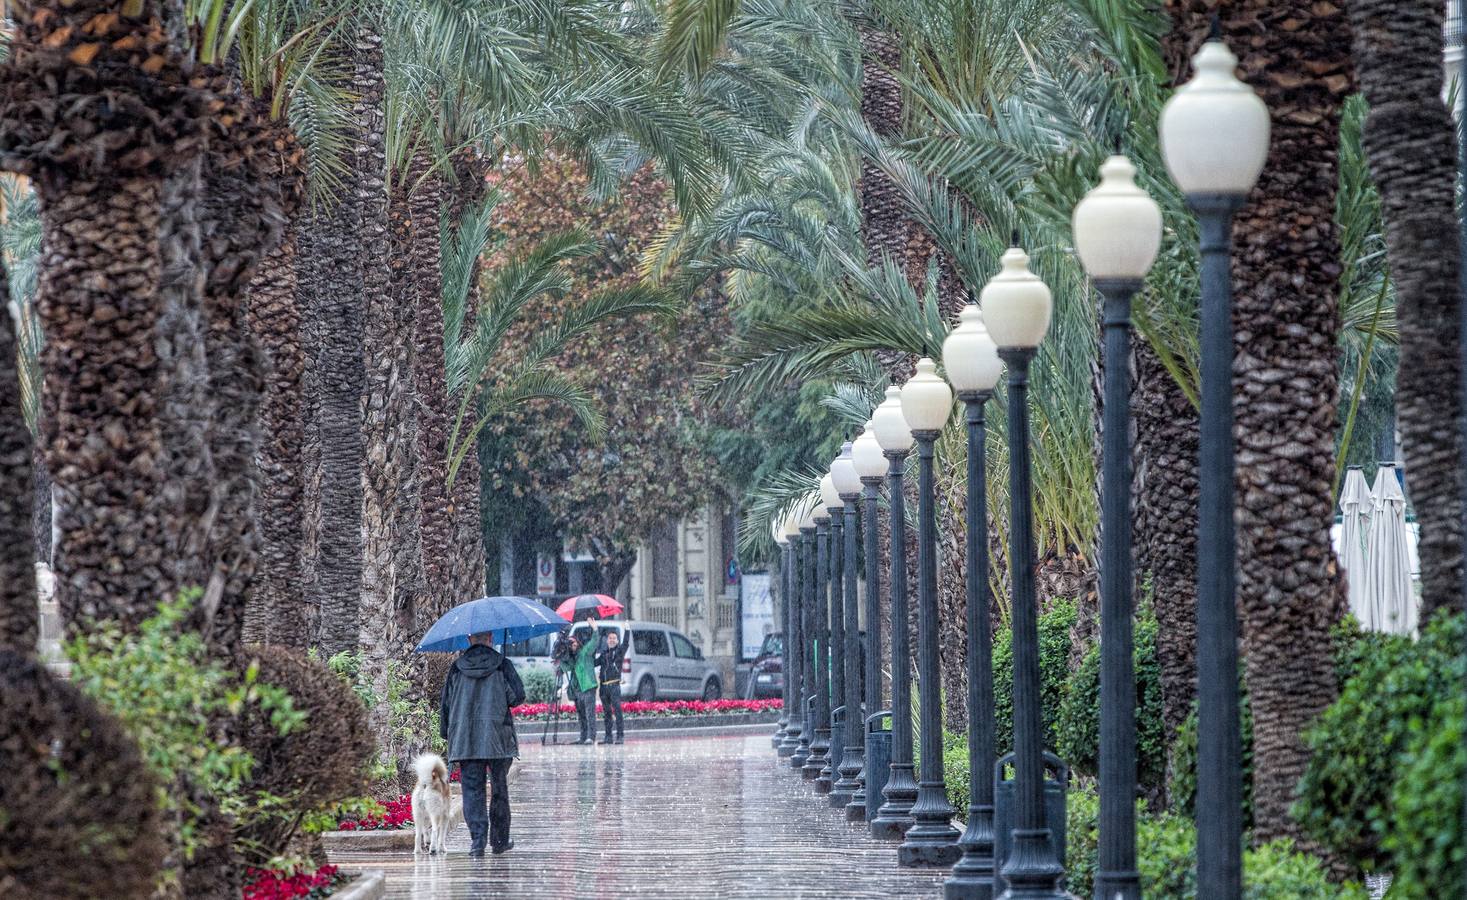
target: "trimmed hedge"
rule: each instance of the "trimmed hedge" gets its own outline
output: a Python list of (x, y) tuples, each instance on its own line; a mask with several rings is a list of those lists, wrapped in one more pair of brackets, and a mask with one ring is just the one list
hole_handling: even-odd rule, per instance
[(548, 704), (554, 699), (555, 687), (555, 676), (549, 671), (542, 669), (527, 669), (519, 673), (525, 690), (525, 704)]
[[(1068, 687), (1069, 673), (1070, 632), (1077, 615), (1077, 605), (1073, 599), (1055, 599), (1039, 618), (1042, 719), (1044, 746), (1053, 749), (1057, 743), (1057, 723)], [(996, 732), (996, 753), (999, 758), (1012, 751), (1013, 712), (1012, 635), (1010, 628), (1001, 628), (994, 635), (993, 662)]]

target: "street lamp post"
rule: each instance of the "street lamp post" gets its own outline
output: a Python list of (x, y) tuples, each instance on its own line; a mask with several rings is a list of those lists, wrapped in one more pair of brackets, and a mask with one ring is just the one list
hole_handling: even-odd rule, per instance
[(961, 311), (959, 325), (947, 338), (943, 347), (944, 368), (958, 398), (964, 402), (967, 435), (966, 555), (967, 559), (966, 614), (969, 648), (967, 664), (968, 704), (969, 805), (966, 827), (958, 842), (962, 855), (943, 886), (946, 900), (993, 900), (995, 864), (994, 800), (995, 730), (986, 491), (986, 431), (984, 410), (1003, 371), (996, 347), (984, 326), (979, 308), (971, 303)]
[(861, 785), (859, 780), (864, 761), (865, 714), (861, 686), (861, 648), (859, 616), (857, 540), (858, 534), (856, 501), (860, 499), (862, 484), (853, 459), (854, 442), (847, 442), (831, 469), (832, 480), (843, 506), (843, 578), (844, 638), (843, 671), (835, 673), (844, 680), (845, 729), (843, 735), (843, 753), (838, 770), (840, 778), (832, 790), (831, 805), (848, 812)]
[[(834, 795), (845, 741), (846, 721), (835, 722), (835, 714), (838, 709), (844, 717), (845, 692), (843, 675), (844, 637), (842, 559), (844, 525), (841, 500), (829, 470), (821, 480), (822, 503), (830, 519), (830, 534), (827, 559), (829, 596), (827, 639), (828, 683), (830, 700), (830, 747), (816, 785), (818, 793)], [(827, 800), (833, 806), (844, 806), (849, 798), (833, 796)], [(841, 451), (848, 454), (850, 444), (846, 443)]]
[(1073, 212), (1072, 234), (1079, 258), (1103, 297), (1103, 413), (1100, 582), (1101, 674), (1099, 772), (1100, 810), (1098, 866), (1095, 882), (1096, 900), (1139, 900), (1140, 890), (1136, 861), (1135, 806), (1137, 773), (1133, 647), (1133, 592), (1130, 505), (1132, 475), (1128, 425), (1131, 298), (1139, 291), (1159, 248), (1162, 224), (1159, 206), (1134, 183), (1135, 167), (1122, 155), (1113, 155), (1101, 166), (1101, 184), (1087, 194)]
[(828, 580), (830, 520), (825, 508), (824, 493), (824, 478), (815, 497), (815, 507), (812, 512), (816, 529), (815, 569), (812, 580), (814, 587), (808, 637), (813, 647), (813, 685), (814, 695), (813, 710), (815, 729), (809, 756), (802, 771), (805, 779), (815, 782), (817, 793), (828, 793), (829, 783), (820, 784), (820, 776), (828, 764), (831, 737), (829, 665)]
[(952, 866), (962, 854), (957, 844), (959, 834), (950, 822), (955, 811), (947, 800), (944, 776), (936, 587), (936, 527), (934, 473), (934, 444), (951, 412), (953, 397), (948, 385), (936, 373), (936, 364), (925, 356), (917, 362), (916, 374), (903, 386), (900, 409), (917, 443), (919, 463), (918, 568), (918, 649), (921, 757), (918, 797), (912, 809), (913, 823), (898, 851), (898, 862), (904, 866)]
[(1238, 700), (1234, 459), (1230, 247), (1232, 217), (1253, 187), (1266, 159), (1270, 127), (1268, 110), (1256, 94), (1233, 74), (1238, 60), (1215, 36), (1193, 58), (1196, 75), (1166, 103), (1161, 116), (1161, 143), (1168, 171), (1198, 215), (1201, 237), (1199, 523), (1198, 560), (1198, 691), (1197, 880), (1200, 900), (1234, 900), (1241, 895), (1242, 817), (1241, 752)]
[(1052, 843), (1045, 809), (1039, 653), (1027, 398), (1029, 364), (1048, 328), (1052, 307), (1051, 291), (1028, 269), (1028, 255), (1014, 245), (1002, 256), (1002, 270), (984, 287), (980, 299), (985, 323), (1008, 370), (1007, 384), (1011, 512), (1010, 529), (1011, 620), (1012, 626), (1014, 753), (1016, 808), (1009, 853), (1001, 873), (1008, 886), (1004, 897), (1063, 898), (1059, 883), (1065, 871)]
[(786, 689), (788, 721), (784, 739), (779, 749), (779, 756), (792, 757), (800, 745), (800, 737), (804, 727), (802, 692), (802, 569), (802, 541), (800, 531), (801, 506), (798, 501), (790, 511), (783, 524), (784, 534), (790, 551), (788, 606), (788, 623), (781, 655), (781, 662)]
[[(776, 518), (772, 523), (772, 536), (780, 552), (779, 580), (779, 593), (781, 612), (779, 621), (783, 640), (787, 641), (790, 633), (790, 579), (791, 549), (785, 534), (785, 523)], [(782, 662), (781, 673), (781, 711), (776, 730), (771, 739), (773, 747), (778, 751), (783, 745), (789, 725), (790, 693), (787, 665)], [(751, 671), (750, 678), (756, 678), (755, 673)]]
[[(863, 487), (864, 513), (862, 530), (863, 534), (866, 590), (866, 641), (864, 663), (865, 713), (875, 715), (881, 708), (882, 697), (880, 668), (881, 634), (878, 599), (879, 595), (879, 572), (877, 522), (879, 510), (879, 488), (887, 469), (887, 463), (874, 431), (874, 422), (868, 422), (863, 432), (853, 444), (852, 459), (855, 470)], [(860, 785), (846, 809), (848, 821), (863, 821), (866, 817), (867, 793), (872, 782), (867, 776), (867, 767), (871, 765), (869, 757), (863, 756), (863, 766), (856, 778)]]
[(810, 757), (815, 737), (816, 720), (813, 700), (816, 688), (814, 660), (814, 616), (816, 561), (816, 528), (814, 513), (818, 497), (812, 496), (805, 499), (799, 519), (801, 551), (801, 595), (800, 641), (796, 649), (800, 655), (801, 688), (799, 702), (802, 727), (799, 737), (799, 746), (791, 757), (791, 766), (803, 773)]
[(918, 792), (913, 770), (909, 617), (906, 575), (906, 528), (904, 482), (905, 461), (914, 442), (901, 411), (901, 388), (888, 387), (884, 402), (877, 407), (872, 420), (878, 442), (888, 463), (890, 554), (889, 586), (892, 633), (892, 750), (888, 782), (883, 791), (884, 801), (870, 827), (873, 838), (900, 839), (913, 824), (911, 811)]

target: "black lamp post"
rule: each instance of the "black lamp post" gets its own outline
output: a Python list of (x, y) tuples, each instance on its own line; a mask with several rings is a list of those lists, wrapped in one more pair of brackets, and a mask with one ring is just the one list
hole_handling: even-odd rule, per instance
[(913, 824), (911, 810), (918, 794), (913, 768), (909, 618), (906, 576), (906, 522), (903, 484), (906, 458), (914, 441), (901, 412), (901, 388), (889, 387), (884, 402), (877, 408), (872, 420), (878, 441), (888, 462), (888, 479), (890, 534), (890, 562), (889, 583), (892, 631), (892, 750), (888, 782), (883, 791), (884, 802), (870, 826), (873, 837), (899, 840)]
[(947, 799), (944, 775), (936, 586), (936, 522), (933, 467), (934, 444), (950, 414), (953, 397), (947, 383), (937, 376), (935, 362), (925, 357), (918, 361), (916, 373), (902, 389), (901, 410), (916, 440), (919, 460), (918, 571), (918, 649), (921, 753), (918, 797), (912, 808), (913, 823), (898, 851), (898, 862), (904, 866), (951, 866), (959, 859), (958, 833), (951, 823), (954, 811)]
[[(788, 642), (790, 634), (790, 601), (791, 597), (790, 582), (791, 549), (785, 533), (785, 522), (776, 518), (772, 524), (773, 538), (780, 552), (779, 580), (780, 616), (780, 630), (784, 641)], [(781, 711), (776, 730), (771, 739), (773, 748), (779, 751), (785, 740), (789, 723), (790, 693), (787, 662), (782, 659), (781, 674)], [(754, 680), (758, 676), (751, 670), (750, 678)]]
[(781, 657), (787, 709), (787, 721), (784, 738), (778, 751), (781, 757), (790, 757), (799, 746), (800, 734), (803, 728), (803, 707), (801, 699), (801, 619), (802, 613), (801, 544), (800, 525), (801, 509), (797, 503), (782, 524), (789, 553), (787, 623)]
[(1199, 477), (1198, 707), (1197, 878), (1200, 900), (1234, 900), (1241, 896), (1242, 798), (1237, 652), (1235, 510), (1230, 259), (1230, 236), (1233, 213), (1243, 205), (1266, 161), (1270, 123), (1266, 106), (1234, 73), (1238, 59), (1214, 36), (1193, 58), (1196, 75), (1167, 102), (1161, 117), (1161, 141), (1168, 170), (1198, 215), (1201, 237), (1200, 370), (1201, 378)]
[(832, 481), (842, 502), (843, 526), (842, 566), (844, 583), (843, 597), (844, 639), (843, 665), (836, 673), (844, 682), (843, 698), (845, 709), (841, 760), (838, 769), (840, 777), (832, 791), (831, 805), (848, 812), (861, 786), (859, 778), (864, 761), (865, 714), (861, 686), (861, 647), (859, 617), (857, 535), (858, 530), (856, 501), (861, 497), (861, 481), (853, 460), (853, 442), (847, 442), (831, 469)]
[(799, 514), (798, 527), (800, 535), (798, 543), (800, 582), (800, 609), (797, 623), (798, 633), (794, 651), (798, 656), (799, 672), (796, 715), (799, 723), (798, 744), (790, 758), (792, 768), (802, 772), (810, 754), (810, 746), (813, 741), (815, 724), (810, 701), (814, 694), (813, 643), (813, 613), (815, 554), (815, 530), (812, 501), (807, 498)]
[(1136, 862), (1135, 806), (1137, 773), (1133, 644), (1133, 589), (1130, 501), (1132, 476), (1128, 409), (1130, 390), (1130, 300), (1140, 289), (1159, 248), (1162, 224), (1159, 206), (1133, 182), (1136, 169), (1124, 156), (1114, 155), (1101, 166), (1101, 184), (1086, 195), (1074, 211), (1072, 231), (1077, 253), (1103, 298), (1103, 414), (1100, 587), (1101, 667), (1100, 739), (1100, 827), (1095, 896), (1104, 900), (1140, 900), (1140, 888)]
[[(882, 697), (880, 668), (881, 636), (878, 599), (879, 595), (879, 572), (877, 522), (879, 507), (879, 487), (887, 469), (887, 463), (880, 445), (875, 436), (874, 422), (869, 422), (853, 445), (852, 462), (863, 489), (864, 513), (862, 532), (864, 547), (866, 594), (866, 633), (864, 665), (865, 713), (874, 716), (881, 708)], [(866, 773), (871, 760), (863, 754), (861, 771), (856, 776), (859, 785), (846, 809), (848, 821), (864, 821), (867, 815), (866, 802), (871, 783)], [(863, 725), (862, 738), (864, 743), (865, 729)]]
[(829, 679), (828, 581), (830, 521), (823, 504), (823, 497), (818, 497), (814, 515), (816, 530), (815, 570), (813, 579), (814, 589), (808, 636), (812, 643), (814, 735), (812, 739), (809, 756), (802, 771), (805, 779), (814, 782), (818, 793), (828, 792), (828, 780), (823, 789), (818, 779), (828, 764), (831, 733)]
[(970, 303), (960, 312), (960, 323), (943, 344), (943, 359), (949, 381), (964, 404), (967, 439), (966, 550), (967, 565), (966, 618), (969, 646), (967, 665), (968, 705), (969, 806), (966, 827), (958, 842), (962, 854), (943, 886), (946, 900), (993, 900), (995, 863), (994, 799), (995, 729), (986, 496), (986, 431), (984, 410), (1003, 371), (996, 347), (983, 324), (980, 309)]
[[(831, 475), (828, 471), (821, 481), (822, 501), (830, 518), (830, 535), (827, 578), (829, 590), (828, 629), (828, 682), (830, 693), (830, 719), (831, 737), (825, 765), (817, 779), (817, 792), (832, 795), (828, 799), (829, 805), (843, 807), (849, 798), (835, 793), (835, 786), (839, 778), (838, 769), (844, 753), (845, 720), (836, 721), (837, 709), (844, 717), (845, 690), (843, 674), (844, 656), (843, 580), (842, 569), (844, 526), (841, 502)], [(850, 452), (848, 442), (843, 452)]]
[(1015, 816), (1009, 853), (1001, 873), (1008, 886), (1004, 897), (1065, 898), (1058, 884), (1065, 873), (1052, 842), (1045, 809), (1039, 654), (1027, 398), (1028, 367), (1049, 325), (1052, 301), (1048, 287), (1028, 269), (1028, 255), (1014, 246), (1002, 257), (1002, 270), (985, 287), (981, 296), (984, 321), (1008, 369), (1007, 383), (1011, 511), (1010, 571), (1013, 592), (1011, 607), (1014, 688), (1013, 695), (1015, 791)]

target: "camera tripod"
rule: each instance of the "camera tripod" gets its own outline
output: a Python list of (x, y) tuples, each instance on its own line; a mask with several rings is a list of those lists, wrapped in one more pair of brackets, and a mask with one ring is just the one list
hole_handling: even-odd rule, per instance
[(559, 723), (561, 718), (561, 707), (560, 698), (562, 685), (566, 677), (557, 664), (555, 671), (555, 683), (549, 708), (542, 732), (541, 741), (543, 747), (547, 742), (547, 736), (550, 744), (558, 744)]

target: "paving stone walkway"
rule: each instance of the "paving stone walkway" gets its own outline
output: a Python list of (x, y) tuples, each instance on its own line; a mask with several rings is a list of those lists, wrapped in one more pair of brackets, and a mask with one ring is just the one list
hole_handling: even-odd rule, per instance
[(755, 736), (630, 737), (624, 747), (541, 746), (524, 734), (524, 755), (511, 779), (514, 849), (503, 856), (469, 859), (467, 831), (461, 826), (451, 835), (447, 857), (414, 859), (410, 854), (342, 855), (331, 860), (344, 866), (386, 869), (389, 898), (496, 898), (690, 900), (701, 898), (811, 898), (940, 898), (942, 874), (898, 869), (894, 845), (871, 841), (863, 826), (850, 825), (772, 752), (767, 732)]

